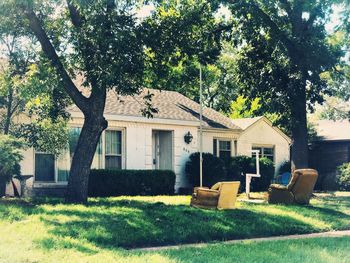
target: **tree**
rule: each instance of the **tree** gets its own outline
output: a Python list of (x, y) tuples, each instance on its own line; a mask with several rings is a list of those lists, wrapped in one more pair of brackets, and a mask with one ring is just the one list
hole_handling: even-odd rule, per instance
[[(68, 139), (67, 120), (68, 116), (65, 114), (64, 109), (70, 101), (62, 92), (60, 82), (56, 74), (45, 65), (45, 61), (37, 60), (33, 54), (24, 50), (17, 37), (9, 37), (8, 34), (0, 32), (0, 43), (4, 44), (5, 50), (1, 53), (4, 57), (0, 70), (0, 132), (6, 135), (10, 135), (26, 140), (27, 146), (31, 146), (38, 150), (52, 153), (58, 155), (63, 149), (67, 143)], [(25, 114), (33, 118), (30, 122), (18, 124), (13, 122), (14, 117), (20, 117)]]
[(293, 141), (292, 152), (292, 165), (295, 169), (308, 167), (307, 127), (307, 108), (312, 109), (315, 102), (322, 102), (324, 94), (328, 94), (327, 83), (321, 76), (322, 72), (332, 71), (339, 62), (343, 54), (340, 46), (329, 43), (329, 36), (324, 27), (332, 11), (332, 1), (303, 1), (299, 0), (289, 1), (282, 0), (278, 1), (224, 1), (231, 10), (235, 24), (233, 28), (232, 40), (236, 47), (238, 56), (237, 63), (237, 77), (245, 97), (253, 99), (259, 97), (263, 110), (273, 113), (278, 113), (283, 117), (279, 120), (283, 126), (291, 131)]
[[(162, 80), (144, 84), (149, 87), (153, 87), (161, 84), (162, 89), (171, 89), (176, 91), (197, 102), (199, 102), (199, 67), (201, 66), (203, 79), (203, 102), (205, 106), (227, 113), (230, 111), (230, 105), (232, 100), (238, 96), (239, 89), (235, 81), (235, 56), (230, 43), (222, 40), (222, 45), (220, 53), (216, 61), (211, 61), (206, 65), (200, 65), (198, 59), (194, 59), (189, 62), (187, 61), (182, 61), (178, 65), (170, 67), (168, 76), (162, 78)], [(222, 32), (220, 29), (218, 32)]]
[[(139, 21), (133, 13), (140, 1), (123, 1), (105, 0), (89, 1), (69, 0), (65, 2), (61, 1), (13, 1), (1, 1), (0, 10), (0, 18), (14, 21), (26, 37), (34, 35), (40, 44), (43, 53), (55, 69), (61, 80), (65, 91), (74, 103), (82, 112), (84, 116), (84, 122), (71, 165), (66, 197), (66, 202), (87, 202), (87, 195), (88, 177), (95, 150), (102, 131), (107, 128), (108, 123), (103, 115), (107, 92), (110, 88), (121, 94), (134, 94), (140, 92), (144, 82), (162, 79), (168, 75), (169, 67), (196, 58), (204, 64), (214, 58), (218, 52), (217, 44), (218, 40), (213, 33), (214, 26), (211, 24), (210, 5), (203, 1), (155, 1), (156, 10), (151, 17)], [(81, 87), (77, 87), (73, 80), (80, 74), (84, 80)], [(87, 90), (91, 94), (84, 96), (80, 88)]]

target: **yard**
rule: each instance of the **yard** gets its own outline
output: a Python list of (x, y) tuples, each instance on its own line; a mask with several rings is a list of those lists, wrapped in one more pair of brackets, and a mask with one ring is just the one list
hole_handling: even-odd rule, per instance
[(199, 242), (208, 242), (233, 239), (317, 232), (350, 229), (350, 193), (320, 194), (312, 200), (311, 206), (291, 206), (245, 203), (239, 202), (236, 211), (219, 211), (195, 209), (188, 206), (189, 196), (125, 197), (90, 199), (87, 206), (62, 204), (60, 199), (23, 200), (9, 199), (0, 200), (0, 262), (82, 262), (99, 262), (103, 257), (103, 262), (128, 261), (190, 262), (195, 260), (199, 262), (225, 260), (232, 263), (235, 258), (238, 262), (283, 260), (287, 262), (298, 262), (301, 258), (306, 262), (343, 262), (350, 254), (347, 248), (350, 243), (350, 238), (328, 238), (291, 241), (248, 242), (232, 245), (212, 245), (202, 248), (184, 248), (180, 250), (166, 250), (159, 252), (144, 252), (126, 249), (142, 247)]

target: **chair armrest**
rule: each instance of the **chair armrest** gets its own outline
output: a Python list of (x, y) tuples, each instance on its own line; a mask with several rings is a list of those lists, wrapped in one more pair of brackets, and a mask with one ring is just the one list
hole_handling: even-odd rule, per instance
[(284, 190), (288, 190), (287, 186), (286, 186), (279, 184), (271, 184), (269, 187), (269, 189)]
[(197, 190), (196, 197), (199, 198), (212, 198), (210, 197), (218, 198), (220, 194), (219, 195), (219, 191), (210, 189), (201, 188)]
[(290, 191), (285, 187), (280, 187), (270, 186), (270, 187), (268, 190), (268, 203), (273, 204), (283, 203), (284, 204), (292, 204), (294, 201), (294, 196), (292, 192)]
[(198, 190), (206, 189), (210, 189), (207, 187), (194, 187), (194, 188), (192, 196), (195, 197), (197, 196)]

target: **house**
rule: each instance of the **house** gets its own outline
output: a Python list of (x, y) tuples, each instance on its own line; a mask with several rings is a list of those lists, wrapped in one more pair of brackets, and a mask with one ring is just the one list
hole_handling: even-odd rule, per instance
[[(107, 130), (103, 132), (93, 160), (92, 168), (148, 169), (172, 169), (176, 174), (176, 190), (187, 185), (184, 168), (190, 154), (198, 151), (199, 141), (199, 117), (200, 105), (177, 92), (145, 89), (142, 93), (136, 96), (119, 96), (114, 90), (108, 93), (105, 110), (105, 117), (109, 123)], [(203, 108), (203, 151), (211, 153), (222, 158), (239, 155), (251, 155), (251, 149), (261, 149), (261, 156), (266, 156), (277, 164), (285, 160), (289, 160), (289, 153), (290, 139), (263, 117), (239, 120), (233, 120), (210, 108)], [(39, 152), (29, 148), (24, 154), (24, 159), (21, 164), (23, 175), (35, 175), (27, 181), (26, 186), (29, 194), (56, 194), (63, 193), (67, 183), (71, 158), (83, 123), (83, 115), (77, 107), (73, 106), (68, 109), (71, 115), (69, 148), (57, 158), (51, 154)], [(144, 108), (143, 99), (147, 91), (154, 94), (152, 100), (153, 106), (159, 110), (152, 118), (143, 117), (140, 111)]]
[(316, 139), (311, 143), (309, 151), (309, 162), (310, 166), (319, 172), (319, 179), (315, 187), (320, 190), (336, 190), (335, 179), (337, 167), (346, 162), (350, 162), (350, 122), (347, 120), (336, 121), (328, 120), (320, 120), (315, 123), (317, 134)]

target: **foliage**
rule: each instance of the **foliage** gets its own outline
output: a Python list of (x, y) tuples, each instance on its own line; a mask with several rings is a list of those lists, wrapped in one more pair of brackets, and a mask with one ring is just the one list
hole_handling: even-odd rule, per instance
[(174, 194), (175, 180), (175, 176), (174, 172), (165, 170), (91, 170), (89, 178), (89, 185), (88, 190), (89, 196), (99, 197), (103, 197), (125, 195), (169, 195)]
[(45, 152), (53, 154), (57, 157), (63, 152), (61, 151), (65, 149), (68, 142), (68, 129), (66, 121), (59, 118), (55, 120), (47, 119), (38, 121), (34, 121), (29, 124), (20, 124), (14, 133), (18, 138), (24, 138), (28, 145), (32, 147), (38, 151)]
[[(216, 183), (225, 179), (226, 175), (225, 164), (223, 160), (217, 157), (210, 153), (203, 153), (203, 176), (202, 180), (203, 186), (210, 187)], [(186, 176), (189, 182), (193, 186), (200, 186), (200, 169), (199, 164), (200, 160), (200, 156), (199, 152), (195, 152), (197, 153), (192, 153), (189, 157), (189, 159), (186, 164), (185, 169)]]
[[(171, 67), (165, 83), (162, 89), (171, 89), (176, 91), (197, 102), (199, 102), (199, 89), (200, 85), (199, 80), (199, 67), (201, 66), (203, 83), (203, 103), (204, 105), (226, 113), (230, 111), (230, 104), (233, 98), (237, 97), (239, 90), (235, 80), (235, 58), (234, 51), (228, 42), (222, 41), (222, 50), (216, 61), (209, 63), (205, 65), (200, 65), (198, 59), (187, 63), (180, 63), (179, 65)], [(153, 83), (145, 83), (146, 86), (152, 88)]]
[(349, 191), (350, 189), (350, 163), (344, 163), (344, 164), (338, 167), (337, 169), (337, 173), (336, 180), (340, 190)]
[(9, 182), (14, 175), (20, 175), (20, 166), (19, 164), (23, 157), (22, 156), (21, 149), (24, 147), (23, 142), (9, 136), (4, 135), (0, 135), (0, 181), (5, 182)]
[[(234, 181), (241, 181), (241, 191), (245, 191), (245, 186), (246, 176), (245, 178), (246, 173), (256, 173), (256, 159), (251, 157), (245, 156), (237, 156), (232, 158), (226, 163), (227, 171), (227, 180)], [(273, 178), (275, 169), (274, 164), (270, 159), (264, 157), (259, 159), (260, 172), (261, 176), (260, 178), (252, 178), (251, 187), (251, 191), (255, 192), (262, 191), (266, 191), (268, 188)]]
[[(314, 102), (322, 101), (322, 94), (328, 93), (326, 82), (320, 75), (333, 67), (337, 64), (342, 53), (339, 46), (332, 46), (328, 41), (328, 36), (324, 29), (328, 16), (331, 14), (330, 3), (313, 1), (303, 2), (304, 1), (286, 2), (237, 1), (233, 4), (228, 4), (236, 22), (234, 39), (239, 45), (237, 74), (244, 93), (250, 99), (261, 98), (262, 110), (270, 112), (283, 114), (284, 126), (288, 126), (291, 111), (296, 100), (300, 100), (302, 96), (302, 90), (306, 85), (300, 83), (302, 77), (309, 84), (305, 94), (310, 108)], [(305, 13), (309, 14), (308, 18), (302, 17)], [(305, 31), (300, 31), (301, 27), (305, 27)], [(300, 69), (303, 64), (304, 69)], [(307, 75), (303, 70), (307, 70)]]
[[(241, 181), (241, 190), (244, 191), (245, 187), (245, 173), (256, 173), (256, 159), (248, 156), (240, 156), (232, 157), (225, 161), (209, 153), (203, 153), (203, 186), (210, 187), (220, 181)], [(256, 192), (259, 191), (266, 191), (272, 180), (274, 175), (274, 165), (272, 161), (266, 158), (260, 158), (260, 168), (261, 178), (252, 178), (251, 190)], [(193, 186), (199, 186), (199, 153), (194, 153), (190, 155), (189, 161), (186, 164), (185, 170), (188, 181)]]
[(307, 110), (313, 110), (314, 103), (323, 101), (323, 95), (331, 93), (326, 79), (322, 78), (322, 74), (326, 72), (334, 72), (336, 67), (342, 64), (341, 58), (345, 54), (340, 43), (330, 41), (330, 36), (324, 28), (333, 10), (333, 1), (258, 1), (242, 0), (240, 1), (224, 1), (232, 13), (232, 23), (234, 24), (232, 34), (232, 43), (236, 48), (236, 77), (243, 96), (250, 100), (260, 97), (261, 109), (254, 114), (271, 113), (277, 113), (279, 117), (277, 125), (281, 126), (290, 131), (293, 139), (292, 156), (292, 164), (296, 167), (308, 167), (307, 142), (307, 129), (306, 118)]
[(236, 100), (231, 103), (230, 109), (230, 113), (229, 117), (233, 119), (255, 117), (254, 113), (260, 109), (261, 105), (259, 102), (261, 100), (258, 98), (253, 99), (250, 103), (250, 105), (247, 105), (248, 103), (247, 99), (243, 97), (245, 96), (239, 95)]
[[(11, 134), (26, 141), (28, 145), (33, 147), (38, 150), (56, 154), (60, 153), (67, 143), (67, 123), (69, 115), (65, 110), (68, 104), (71, 102), (62, 89), (62, 85), (56, 73), (49, 67), (45, 61), (35, 61), (33, 57), (28, 57), (24, 55), (19, 51), (11, 51), (7, 58), (10, 62), (0, 74), (0, 96), (2, 103), (0, 106), (3, 110), (3, 114), (0, 114), (1, 132), (5, 134)], [(22, 123), (17, 123), (13, 122), (14, 117), (19, 117)], [(15, 40), (11, 45), (16, 45)], [(27, 118), (31, 118), (31, 121)]]
[[(336, 97), (326, 97), (324, 104), (316, 112), (316, 117), (319, 119), (334, 120), (334, 121), (346, 119), (350, 119), (350, 101), (344, 101), (343, 99)], [(350, 95), (350, 90), (349, 93)]]

